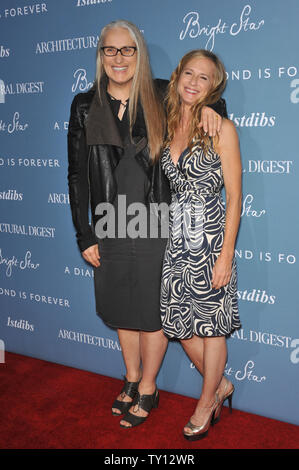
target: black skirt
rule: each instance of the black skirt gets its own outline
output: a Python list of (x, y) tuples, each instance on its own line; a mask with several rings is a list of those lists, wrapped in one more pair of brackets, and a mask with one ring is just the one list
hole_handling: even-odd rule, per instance
[[(94, 269), (94, 278), (96, 307), (97, 313), (107, 325), (116, 328), (131, 329), (145, 331), (156, 331), (161, 329), (160, 310), (160, 292), (162, 267), (167, 238), (150, 238), (150, 220), (152, 221), (149, 208), (145, 204), (145, 195), (148, 189), (148, 179), (146, 174), (135, 157), (135, 146), (129, 144), (125, 149), (124, 154), (115, 171), (115, 177), (117, 182), (118, 192), (114, 203), (115, 229), (113, 236), (102, 238), (102, 233), (98, 239), (100, 258), (100, 267)], [(139, 237), (133, 238), (127, 234), (123, 238), (124, 232), (120, 219), (124, 217), (123, 210), (118, 218), (119, 206), (126, 204), (126, 210), (132, 203), (141, 203), (147, 215), (147, 233), (145, 238)], [(126, 220), (127, 224), (134, 219), (134, 215), (127, 215)], [(145, 234), (139, 226), (139, 233)]]

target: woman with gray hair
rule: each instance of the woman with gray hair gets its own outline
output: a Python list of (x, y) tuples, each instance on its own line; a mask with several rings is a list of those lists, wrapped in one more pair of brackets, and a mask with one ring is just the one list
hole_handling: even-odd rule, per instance
[[(153, 80), (146, 47), (142, 34), (135, 25), (127, 21), (120, 20), (111, 23), (104, 27), (100, 35), (97, 52), (97, 74), (93, 87), (87, 92), (76, 95), (72, 103), (68, 134), (68, 149), (69, 167), (68, 174), (70, 202), (79, 248), (84, 259), (94, 266), (94, 281), (97, 313), (108, 326), (117, 329), (126, 369), (124, 387), (112, 406), (112, 414), (118, 416), (125, 415), (120, 424), (124, 427), (131, 427), (142, 423), (147, 417), (151, 409), (158, 406), (159, 394), (156, 385), (156, 378), (167, 347), (167, 340), (161, 328), (159, 299), (162, 263), (167, 237), (161, 230), (166, 213), (150, 210), (161, 206), (168, 207), (170, 200), (169, 183), (162, 170), (159, 158), (166, 128), (163, 102), (168, 82), (164, 80)], [(214, 135), (221, 124), (218, 114), (207, 106), (203, 112), (202, 125)], [(226, 114), (225, 101), (220, 101), (217, 108), (221, 115)], [(88, 218), (89, 204), (91, 209), (91, 226)]]

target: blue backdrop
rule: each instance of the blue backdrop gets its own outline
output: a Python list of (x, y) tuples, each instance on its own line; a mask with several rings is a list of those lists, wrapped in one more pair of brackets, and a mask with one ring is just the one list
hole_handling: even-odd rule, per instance
[[(125, 372), (116, 332), (106, 327), (95, 314), (92, 269), (82, 258), (77, 248), (68, 197), (66, 136), (71, 101), (76, 93), (88, 90), (94, 80), (96, 45), (101, 28), (112, 20), (124, 18), (136, 23), (143, 32), (149, 48), (153, 72), (156, 77), (168, 78), (183, 54), (194, 48), (208, 48), (220, 56), (227, 68), (228, 84), (225, 94), (229, 116), (237, 126), (241, 144), (243, 168), (243, 198), (242, 219), (236, 250), (239, 277), (238, 292), (242, 328), (228, 340), (229, 355), (225, 373), (236, 385), (234, 407), (299, 425), (299, 375), (298, 286), (298, 106), (299, 100), (298, 25), (299, 5), (297, 0), (226, 0), (163, 0), (49, 0), (44, 2), (13, 0), (1, 0), (0, 7), (0, 209), (0, 348), (118, 378)], [(200, 394), (201, 378), (183, 352), (179, 343), (171, 342), (158, 378), (158, 388), (196, 397)]]

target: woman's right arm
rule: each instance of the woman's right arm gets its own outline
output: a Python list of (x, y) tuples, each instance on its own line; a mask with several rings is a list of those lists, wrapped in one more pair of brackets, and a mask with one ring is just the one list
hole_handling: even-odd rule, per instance
[[(92, 262), (85, 255), (90, 253), (90, 251), (94, 252), (97, 248), (97, 241), (89, 223), (89, 192), (88, 169), (88, 147), (86, 143), (85, 132), (83, 124), (83, 119), (80, 114), (79, 103), (79, 95), (76, 95), (73, 100), (71, 108), (67, 139), (68, 141), (68, 179), (70, 203), (73, 221), (76, 231), (77, 242), (80, 250), (83, 256), (87, 261)], [(94, 262), (94, 256), (92, 258)]]

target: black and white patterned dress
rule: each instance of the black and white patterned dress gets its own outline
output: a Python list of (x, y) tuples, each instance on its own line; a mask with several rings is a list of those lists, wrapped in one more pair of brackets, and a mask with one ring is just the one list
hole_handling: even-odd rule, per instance
[(170, 225), (169, 238), (165, 253), (162, 276), (161, 293), (161, 306), (162, 326), (166, 335), (171, 338), (188, 339), (195, 334), (202, 337), (209, 336), (224, 336), (241, 326), (238, 313), (237, 296), (237, 282), (236, 263), (234, 258), (232, 265), (232, 274), (229, 284), (219, 289), (213, 289), (211, 283), (213, 267), (222, 247), (224, 237), (225, 215), (225, 210), (220, 190), (223, 186), (223, 175), (220, 157), (212, 148), (205, 154), (199, 144), (193, 146), (191, 154), (187, 148), (181, 155), (176, 166), (172, 161), (169, 147), (165, 148), (162, 157), (162, 165), (171, 185), (172, 195), (172, 202), (170, 208)]

